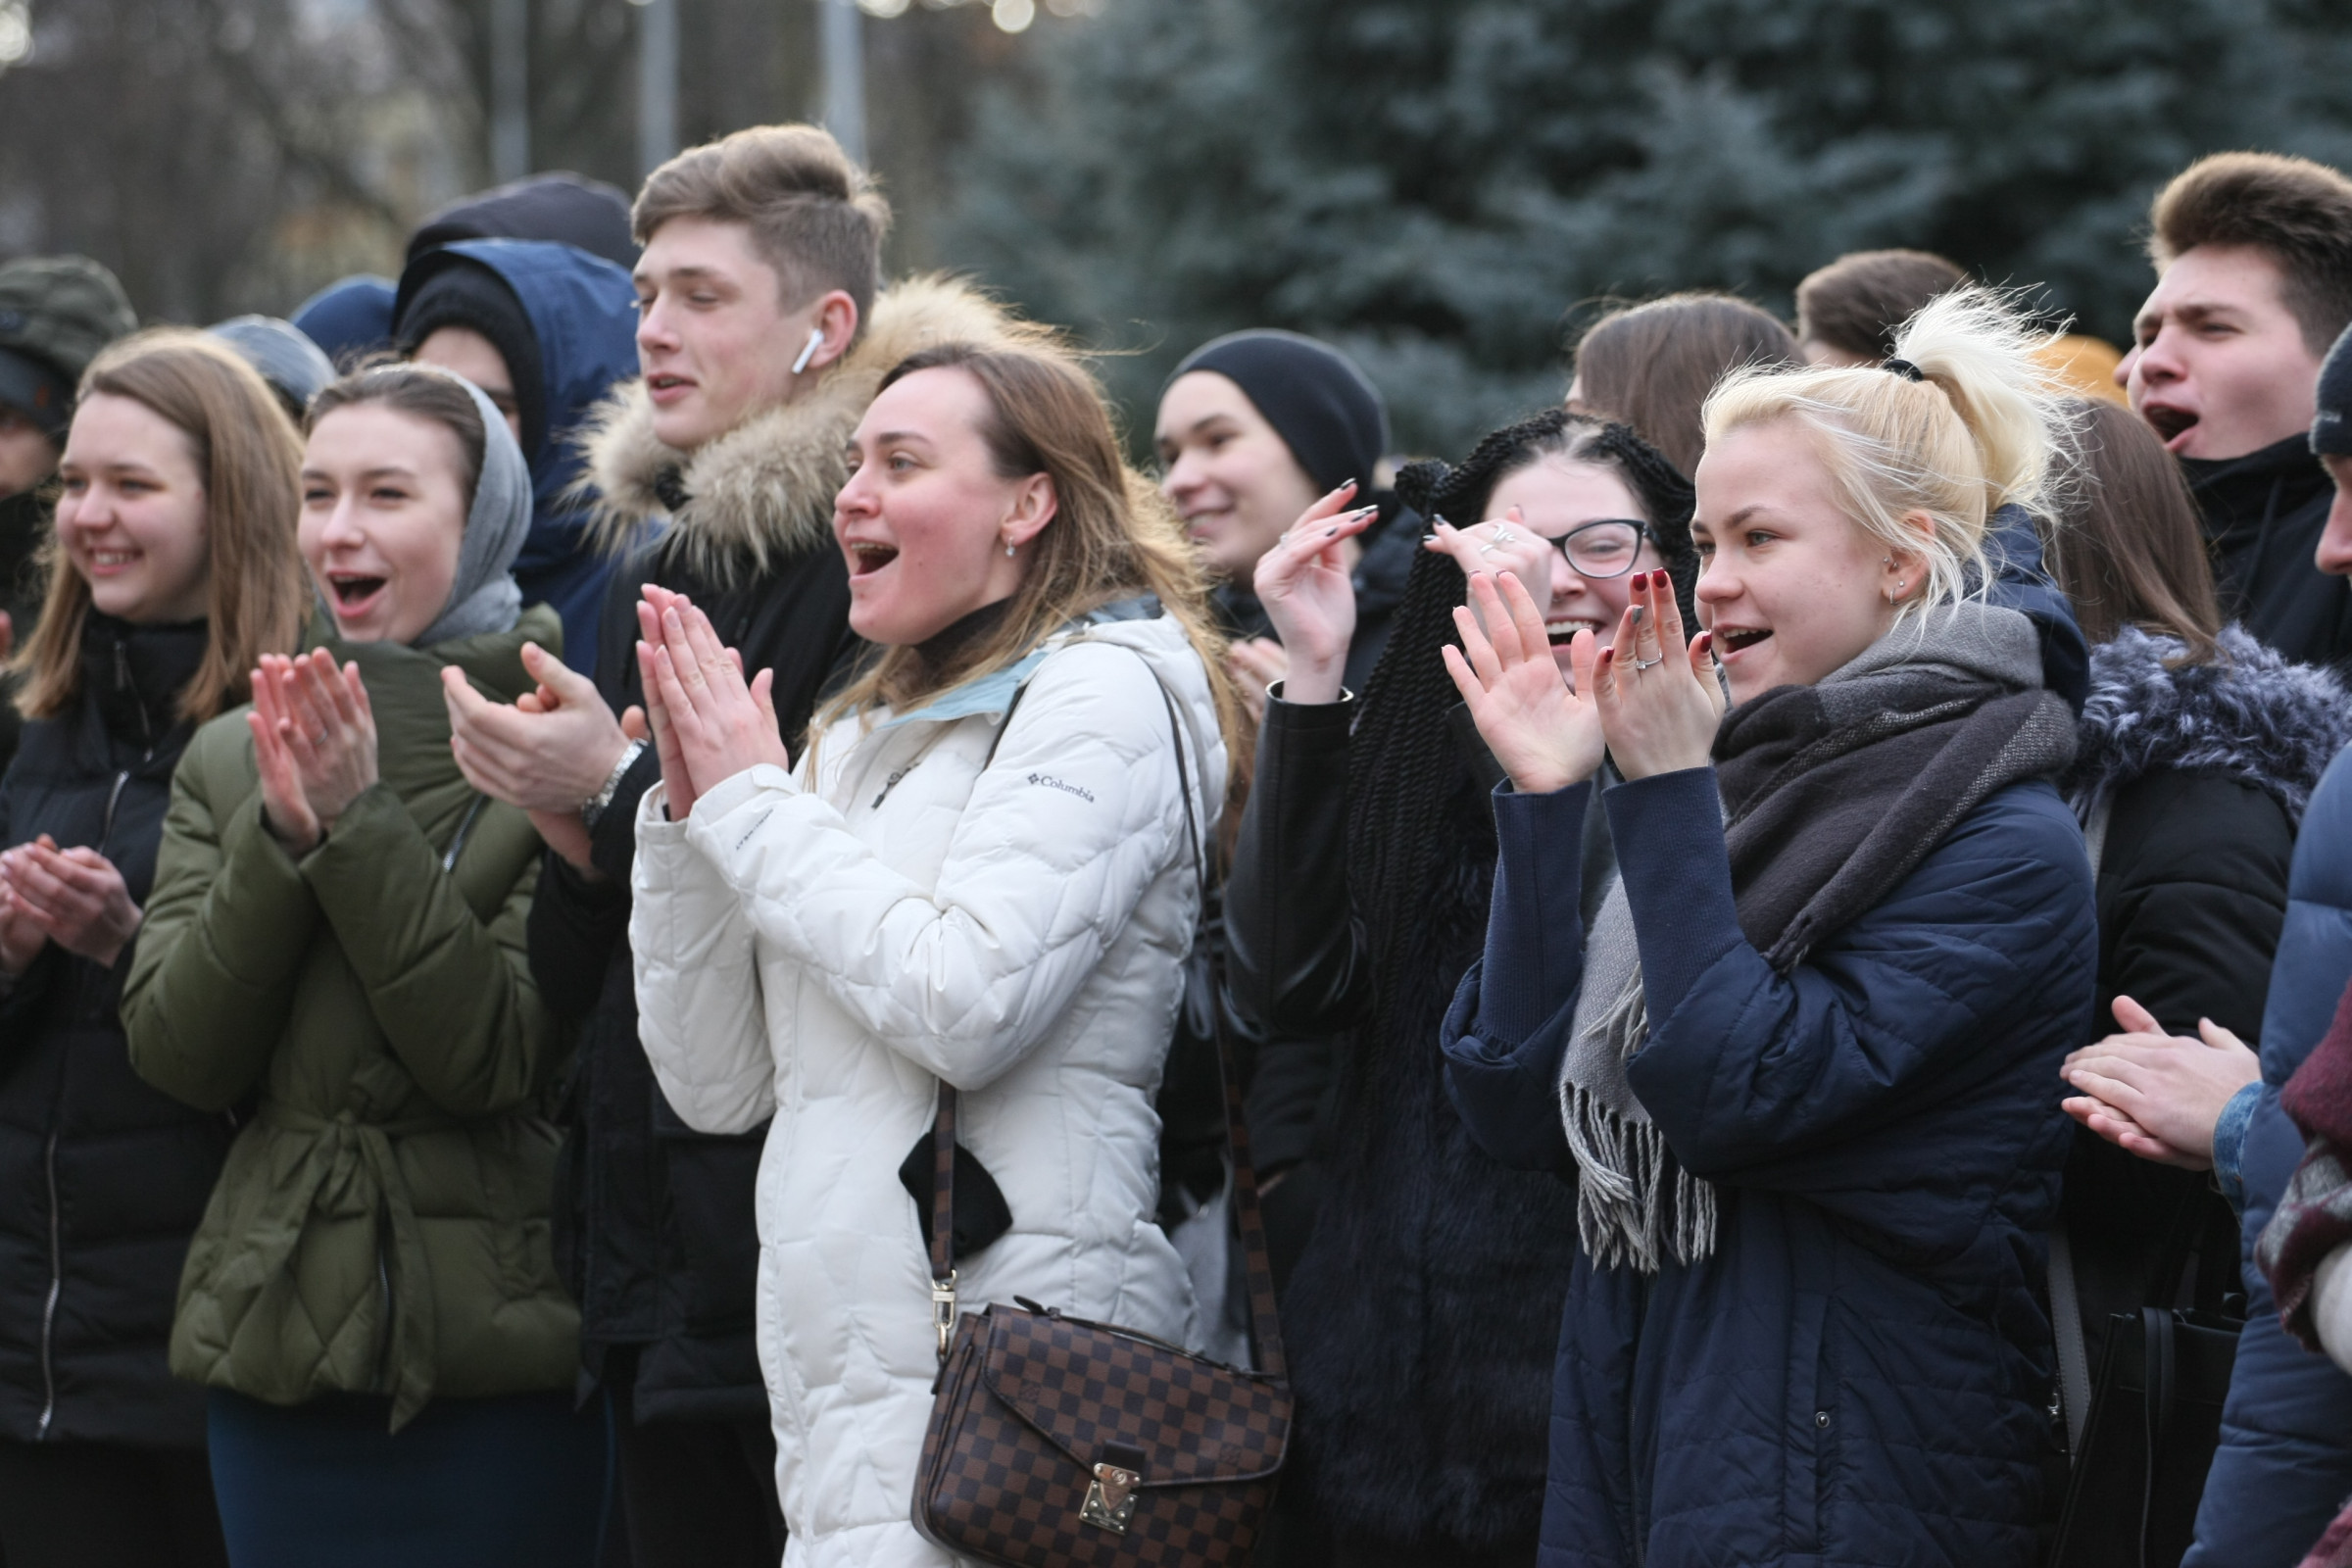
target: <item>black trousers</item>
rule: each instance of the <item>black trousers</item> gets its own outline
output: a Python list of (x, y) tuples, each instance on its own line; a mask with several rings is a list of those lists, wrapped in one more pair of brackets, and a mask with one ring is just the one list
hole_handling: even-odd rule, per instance
[(0, 1564), (7, 1568), (227, 1568), (207, 1457), (201, 1449), (153, 1449), (103, 1444), (26, 1444), (0, 1440)]
[(638, 1355), (633, 1348), (613, 1349), (607, 1358), (604, 1377), (612, 1397), (618, 1462), (619, 1497), (632, 1568), (774, 1568), (783, 1556), (786, 1533), (775, 1489), (775, 1444), (766, 1420), (637, 1422), (632, 1404)]

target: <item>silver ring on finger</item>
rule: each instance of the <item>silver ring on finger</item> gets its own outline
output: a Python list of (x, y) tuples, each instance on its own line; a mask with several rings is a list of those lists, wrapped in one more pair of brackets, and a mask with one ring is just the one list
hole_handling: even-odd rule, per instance
[(1493, 543), (1498, 546), (1516, 542), (1518, 535), (1506, 524), (1498, 524), (1493, 537)]
[(1498, 549), (1498, 542), (1494, 541), (1483, 542), (1477, 546), (1478, 553), (1484, 556), (1492, 556)]
[(322, 729), (312, 736), (312, 743), (315, 748), (323, 746), (329, 736), (329, 731)]
[(1663, 662), (1662, 656), (1646, 661), (1642, 661), (1637, 658), (1629, 662), (1632, 669), (1639, 673)]

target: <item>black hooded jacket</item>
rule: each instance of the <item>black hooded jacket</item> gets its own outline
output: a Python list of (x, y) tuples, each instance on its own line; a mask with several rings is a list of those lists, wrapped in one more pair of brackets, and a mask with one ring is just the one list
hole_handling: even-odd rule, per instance
[[(2113, 999), (2128, 994), (2150, 1011), (2170, 1034), (2192, 1035), (2207, 1017), (2253, 1045), (2260, 1037), (2272, 967), (2287, 903), (2289, 862), (2304, 806), (2329, 760), (2352, 737), (2352, 704), (2335, 680), (2321, 670), (2292, 665), (2234, 626), (2222, 634), (2219, 660), (2168, 669), (2180, 644), (2132, 627), (2096, 650), (2068, 794), (2099, 846), (2096, 891), (2100, 953), (2093, 1039), (2114, 1033)], [(2091, 1365), (2096, 1367), (2108, 1315), (2155, 1304), (2220, 1309), (2238, 1287), (2236, 1219), (2203, 1174), (2148, 1163), (2079, 1129), (2066, 1171), (2064, 1204)], [(2185, 1299), (2178, 1290), (2190, 1260), (2198, 1266)]]
[(2311, 451), (2307, 437), (2300, 433), (2253, 453), (2230, 460), (2182, 460), (2181, 466), (2199, 507), (2226, 617), (2239, 621), (2250, 635), (2294, 662), (2352, 668), (2352, 583), (2320, 571), (2313, 559), (2334, 495), (2332, 481)]
[[(166, 1356), (182, 1263), (234, 1132), (231, 1118), (196, 1112), (147, 1085), (133, 1073), (118, 1016), (121, 977), (129, 968), (130, 947), (111, 969), (49, 944), (0, 1000), (0, 1439), (193, 1447), (204, 1443), (203, 1393), (171, 1377)], [(94, 847), (120, 869), (133, 901), (144, 904), (153, 879), (173, 768), (193, 729), (172, 712), (208, 643), (204, 624), (135, 627), (91, 611), (83, 632), (80, 691), (71, 713), (25, 724), (21, 749), (0, 784), (0, 845), (17, 846), (46, 832), (60, 848)]]

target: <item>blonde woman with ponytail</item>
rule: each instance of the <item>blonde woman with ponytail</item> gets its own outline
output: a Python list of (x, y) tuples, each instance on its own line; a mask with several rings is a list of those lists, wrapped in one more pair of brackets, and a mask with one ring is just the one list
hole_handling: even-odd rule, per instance
[[(1196, 561), (1166, 504), (1126, 466), (1099, 390), (1069, 355), (1040, 342), (926, 350), (892, 369), (855, 433), (832, 525), (850, 571), (851, 626), (879, 652), (817, 721), (796, 768), (777, 735), (764, 670), (746, 678), (697, 608), (648, 588), (638, 654), (663, 780), (639, 808), (630, 934), (644, 1044), (667, 1102), (699, 1132), (742, 1135), (772, 1119), (758, 1184), (758, 1341), (778, 1446), (778, 1486), (795, 1566), (948, 1568), (908, 1522), (937, 1362), (928, 1253), (930, 1140), (942, 1086), (956, 1090), (956, 1267), (964, 1310), (1022, 1297), (1186, 1345), (1199, 1343), (1194, 1295), (1180, 1256), (1156, 1224), (1158, 1123), (1152, 1107), (1223, 801), (1233, 701)], [(917, 1154), (919, 1204), (900, 1172)]]
[[(2064, 422), (2031, 357), (2035, 341), (1995, 295), (1964, 289), (1924, 307), (1881, 367), (1735, 372), (1709, 397), (1697, 482), (1697, 635), (1656, 574), (1639, 587), (1608, 650), (1579, 635), (1572, 691), (1546, 656), (1539, 613), (1514, 580), (1473, 579), (1484, 621), (1463, 612), (1448, 666), (1514, 788), (1496, 795), (1499, 858), (1484, 958), (1458, 991), (1444, 1041), (1454, 1101), (1492, 1153), (1576, 1179), (1580, 1249), (1561, 1332), (1544, 1564), (1902, 1564), (2024, 1568), (2034, 1562), (2054, 1369), (2037, 1236), (2052, 1220), (2070, 1129), (2051, 1085), (2092, 1004), (2096, 950), (2090, 872), (2073, 816), (2051, 784), (2074, 752), (2073, 712), (2045, 681), (2044, 645), (2081, 648), (2043, 625), (2054, 600), (2006, 558), (2045, 498)], [(1625, 780), (1603, 794), (1621, 871), (1588, 931), (1579, 915), (1580, 821), (1604, 747)]]

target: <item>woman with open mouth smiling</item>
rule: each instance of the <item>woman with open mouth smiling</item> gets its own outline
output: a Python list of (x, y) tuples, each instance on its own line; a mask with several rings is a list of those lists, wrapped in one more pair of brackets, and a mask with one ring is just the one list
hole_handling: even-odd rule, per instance
[[(2052, 1221), (2071, 1128), (2050, 1087), (2091, 1005), (2097, 957), (2090, 873), (2076, 821), (2050, 782), (2074, 755), (2074, 714), (2046, 684), (2035, 624), (1988, 594), (1987, 523), (2002, 506), (2040, 507), (2063, 421), (2030, 355), (2035, 340), (1992, 295), (1961, 290), (1923, 308), (1883, 367), (1734, 372), (1709, 399), (1697, 489), (1697, 637), (1656, 571), (1640, 581), (1609, 649), (1577, 635), (1573, 691), (1547, 657), (1539, 609), (1517, 580), (1481, 575), (1446, 665), (1513, 787), (1494, 799), (1500, 849), (1483, 960), (1465, 976), (1441, 1034), (1453, 1102), (1495, 1158), (1574, 1179), (1578, 1251), (1560, 1335), (1542, 1564), (1938, 1564), (2024, 1568), (2037, 1560), (2053, 1365), (2038, 1236)], [(1625, 780), (1601, 793), (1620, 867), (1596, 916), (1584, 912), (1581, 829), (1604, 750)]]
[(561, 622), (547, 606), (522, 607), (511, 570), (532, 515), (528, 468), (486, 395), (445, 370), (395, 365), (356, 372), (318, 394), (302, 466), (299, 546), (336, 633), (300, 657), (265, 656), (252, 676), (255, 704), (199, 728), (178, 772), (156, 883), (123, 994), (133, 1067), (154, 1086), (200, 1109), (250, 1106), (189, 1250), (171, 1344), (172, 1370), (206, 1389), (215, 1486), (232, 1560), (244, 1568), (590, 1562), (606, 1458), (602, 1420), (574, 1417), (578, 1313), (556, 1276), (548, 1226), (558, 1138), (546, 1115), (563, 1047), (529, 973), (524, 932), (542, 843), (523, 811), (475, 793), (454, 759), (443, 678), (469, 680), (498, 700), (535, 700), (522, 649), (560, 650)]
[[(1300, 1463), (1286, 1495), (1334, 1536), (1339, 1558), (1359, 1568), (1485, 1568), (1528, 1559), (1537, 1531), (1550, 1369), (1574, 1250), (1572, 1195), (1554, 1179), (1498, 1167), (1448, 1108), (1431, 1039), (1484, 928), (1494, 847), (1489, 791), (1500, 776), (1440, 662), (1471, 571), (1508, 570), (1542, 597), (1546, 638), (1597, 620), (1612, 637), (1640, 565), (1666, 568), (1686, 594), (1692, 575), (1690, 483), (1628, 427), (1557, 409), (1488, 435), (1460, 465), (1414, 464), (1397, 476), (1400, 497), (1423, 515), (1491, 520), (1442, 530), (1412, 567), (1388, 647), (1360, 698), (1341, 686), (1355, 602), (1336, 543), (1366, 524), (1344, 491), (1323, 498), (1259, 564), (1255, 586), (1289, 652), (1288, 677), (1271, 690), (1225, 908), (1237, 1004), (1271, 1029), (1342, 1034), (1330, 1111), (1317, 1135), (1326, 1193), (1284, 1298), (1295, 1344)], [(1606, 821), (1593, 809), (1590, 885), (1607, 886)]]
[[(1226, 735), (1238, 716), (1198, 564), (1170, 508), (1125, 464), (1098, 387), (1069, 355), (1037, 339), (994, 347), (947, 343), (890, 369), (853, 436), (833, 528), (851, 567), (851, 626), (881, 651), (818, 717), (796, 762), (777, 731), (767, 671), (744, 672), (701, 609), (654, 584), (643, 589), (638, 654), (663, 779), (639, 805), (630, 932), (644, 1044), (668, 1103), (696, 1131), (744, 1135), (770, 1121), (758, 1188), (758, 1329), (794, 1563), (818, 1568), (941, 1568), (960, 1560), (908, 1522), (945, 1341), (931, 1318), (1024, 1297), (1188, 1346), (1196, 1343), (1197, 1298), (1181, 1257), (1157, 1223), (1157, 1087), (1225, 792)], [(932, 1267), (931, 1140), (944, 1113), (958, 1147), (952, 1227)]]

